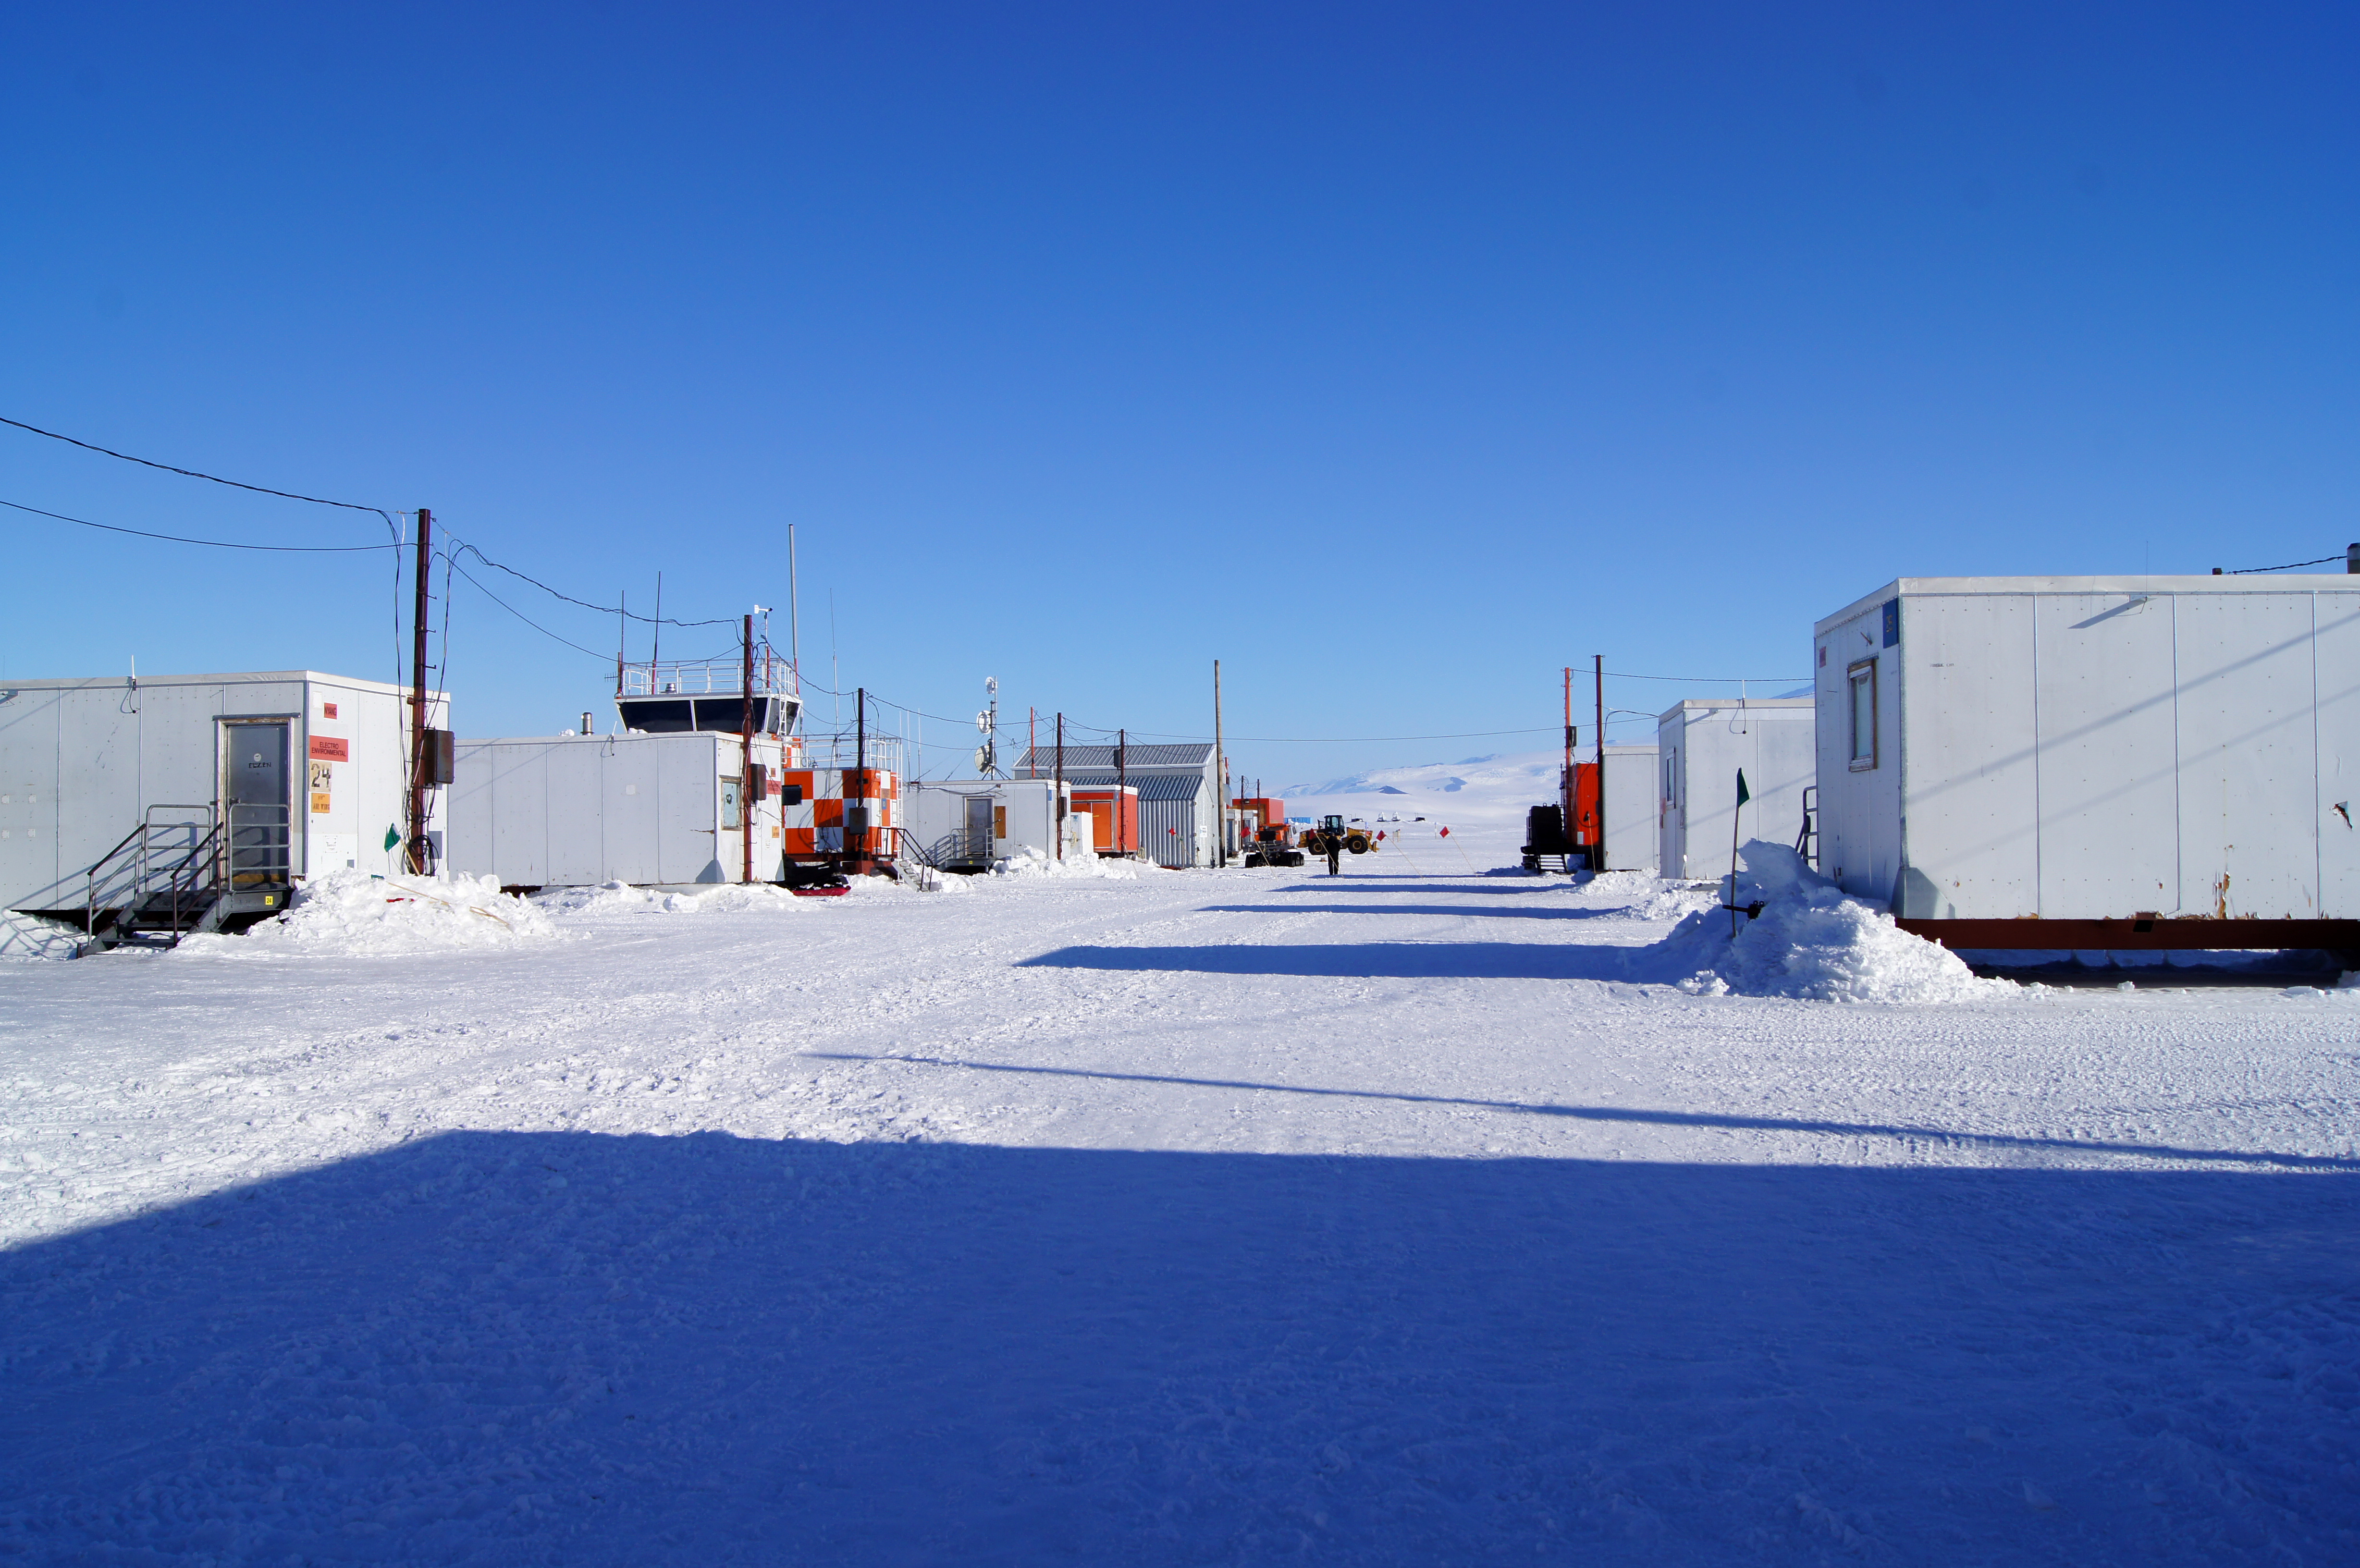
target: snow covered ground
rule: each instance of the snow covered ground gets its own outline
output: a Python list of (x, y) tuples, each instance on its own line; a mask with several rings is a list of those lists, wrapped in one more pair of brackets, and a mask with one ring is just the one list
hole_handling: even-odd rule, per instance
[[(2253, 1563), (2360, 1562), (2360, 992), (1933, 986), (1950, 1001), (1865, 1006), (1680, 988), (1675, 958), (1713, 955), (1743, 991), (1765, 970), (1725, 940), (1664, 945), (1699, 896), (1644, 879), (1473, 876), (1415, 845), (1328, 877), (1280, 871), (981, 878), (936, 894), (868, 886), (841, 900), (589, 893), (544, 900), (529, 919), (475, 893), (421, 911), (407, 948), (348, 890), (315, 918), (349, 933), (0, 967), (0, 1558), (43, 1563), (770, 1563), (1416, 1562)], [(1795, 941), (1848, 941), (1843, 909), (1809, 904)]]

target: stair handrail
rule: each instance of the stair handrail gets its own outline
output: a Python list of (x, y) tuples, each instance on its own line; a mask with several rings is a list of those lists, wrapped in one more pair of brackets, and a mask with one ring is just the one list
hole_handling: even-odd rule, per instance
[(136, 847), (130, 860), (131, 893), (126, 908), (135, 909), (146, 898), (150, 876), (151, 840), (157, 828), (195, 827), (196, 822), (155, 822), (156, 811), (201, 811), (208, 830), (204, 839), (196, 844), (169, 868), (174, 874), (202, 852), (217, 826), (213, 806), (210, 803), (158, 803), (148, 805), (139, 823), (85, 870), (85, 936), (95, 935), (96, 887), (99, 877), (126, 848)]

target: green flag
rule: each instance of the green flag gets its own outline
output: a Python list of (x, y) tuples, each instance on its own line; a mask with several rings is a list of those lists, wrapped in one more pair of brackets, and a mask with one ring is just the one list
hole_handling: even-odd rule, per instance
[(389, 825), (383, 847), (389, 853), (400, 843), (400, 833), (398, 825)]
[(1736, 803), (1741, 807), (1749, 801), (1751, 797), (1742, 768), (1737, 770), (1736, 782)]

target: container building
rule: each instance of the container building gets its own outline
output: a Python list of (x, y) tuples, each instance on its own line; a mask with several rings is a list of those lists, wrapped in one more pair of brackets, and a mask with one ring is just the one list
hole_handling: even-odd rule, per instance
[(1900, 578), (1818, 623), (1815, 634), (1819, 866), (1851, 893), (1887, 901), (1904, 927), (1952, 946), (1973, 949), (2324, 948), (2351, 953), (2360, 928), (2360, 579), (2349, 575)]
[(654, 887), (791, 879), (796, 868), (824, 866), (864, 871), (897, 859), (898, 754), (893, 737), (847, 736), (814, 753), (792, 732), (800, 710), (798, 684), (789, 662), (764, 649), (734, 659), (623, 664), (616, 686), (619, 732), (459, 741), (451, 812), (453, 868), (517, 887), (585, 885), (613, 880)]
[(1106, 858), (1137, 855), (1140, 848), (1139, 790), (1136, 786), (1070, 786), (1071, 810), (1090, 816), (1093, 825), (1092, 837), (1096, 854)]
[[(1747, 838), (1797, 842), (1802, 835), (1808, 792), (1816, 780), (1813, 697), (1685, 701), (1666, 710), (1657, 720), (1659, 874), (1671, 878), (1705, 879), (1727, 873), (1734, 833)], [(1743, 769), (1751, 799), (1740, 812), (1736, 801), (1736, 779)]]
[(799, 848), (819, 838), (811, 824), (816, 808), (785, 766), (780, 736), (756, 736), (753, 752), (763, 794), (753, 798), (741, 735), (711, 732), (611, 734), (459, 740), (450, 812), (451, 865), (456, 872), (494, 877), (509, 888), (592, 885), (617, 880), (652, 887), (744, 881), (750, 847), (754, 880), (777, 880), (791, 822), (797, 824)]
[[(293, 884), (334, 869), (402, 872), (412, 744), (410, 691), (397, 685), (307, 670), (16, 681), (0, 688), (0, 907), (70, 920), (101, 932), (120, 920), (122, 932), (170, 900), (172, 931), (218, 928), (282, 909)], [(429, 789), (428, 843), (437, 857), (442, 850), (442, 790)], [(430, 719), (448, 713), (446, 696), (430, 693)]]
[(1593, 870), (1655, 870), (1658, 853), (1656, 746), (1611, 745), (1604, 746), (1602, 783), (1599, 759), (1576, 762), (1571, 779), (1561, 779), (1561, 809), (1572, 821), (1571, 839)]
[(965, 872), (987, 870), (997, 861), (1023, 855), (1028, 850), (1054, 856), (1062, 823), (1066, 855), (1097, 853), (1095, 814), (1082, 803), (1083, 789), (1072, 788), (1061, 798), (1054, 779), (985, 779), (912, 781), (904, 787), (904, 818), (908, 835), (920, 857), (942, 869)]
[[(1140, 854), (1169, 868), (1216, 865), (1224, 816), (1216, 748), (1209, 743), (1127, 745), (1119, 759), (1116, 746), (1068, 745), (1063, 748), (1063, 776), (1069, 787), (1101, 787), (1124, 783), (1138, 789)], [(1022, 778), (1054, 778), (1060, 761), (1055, 748), (1035, 745), (1027, 750), (1015, 771)]]

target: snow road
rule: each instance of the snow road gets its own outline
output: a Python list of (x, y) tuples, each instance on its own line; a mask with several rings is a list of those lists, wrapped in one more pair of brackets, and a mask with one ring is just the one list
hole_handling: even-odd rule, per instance
[(1534, 879), (1438, 875), (1426, 871), (1152, 873), (1131, 881), (993, 877), (953, 890), (677, 912), (624, 899), (557, 912), (560, 940), (408, 958), (235, 949), (0, 968), (0, 1550), (38, 1563), (1415, 1562), (2360, 1562), (2359, 993), (2008, 990), (1943, 1007), (1857, 1007), (1705, 996), (1625, 980), (1624, 952), (1662, 938), (1678, 898)]

